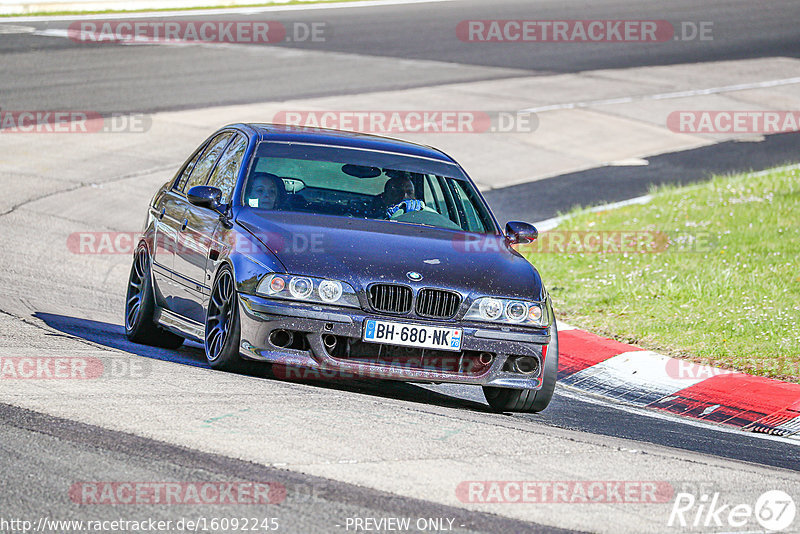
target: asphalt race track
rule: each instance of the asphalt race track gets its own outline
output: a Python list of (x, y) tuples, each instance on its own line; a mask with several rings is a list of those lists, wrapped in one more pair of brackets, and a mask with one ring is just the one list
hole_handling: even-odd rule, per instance
[[(324, 22), (327, 33), (324, 42), (289, 42), (259, 50), (260, 45), (219, 48), (187, 47), (111, 46), (24, 34), (5, 35), (0, 43), (3, 65), (0, 92), (4, 109), (84, 109), (146, 112), (402, 88), (466, 81), (593, 70), (777, 56), (797, 57), (800, 52), (795, 18), (796, 4), (790, 0), (774, 0), (765, 5), (742, 1), (717, 2), (713, 8), (687, 0), (645, 5), (631, 1), (601, 1), (582, 6), (577, 10), (557, 1), (536, 2), (535, 10), (527, 0), (465, 1), (358, 9), (272, 12), (255, 16), (257, 20), (277, 20), (288, 24)], [(570, 19), (633, 19), (714, 22), (714, 42), (701, 41), (657, 43), (632, 46), (628, 43), (541, 43), (534, 49), (506, 44), (487, 46), (465, 43), (453, 38), (453, 27), (463, 20), (534, 18), (548, 20)], [(39, 30), (67, 29), (71, 21), (39, 22), (18, 23)], [(238, 15), (180, 16), (180, 20), (243, 20)], [(291, 50), (318, 51), (320, 56), (304, 56), (301, 64)], [(345, 61), (354, 54), (358, 61)]]
[[(752, 531), (761, 527), (753, 520), (745, 528), (668, 525), (672, 504), (467, 504), (456, 497), (458, 483), (471, 480), (665, 481), (674, 489), (752, 505), (764, 491), (779, 489), (800, 497), (800, 444), (649, 413), (559, 387), (549, 410), (537, 415), (491, 414), (479, 388), (351, 381), (302, 383), (277, 380), (266, 369), (247, 376), (210, 371), (200, 346), (189, 342), (176, 352), (128, 343), (120, 323), (130, 255), (80, 256), (63, 245), (74, 231), (138, 231), (149, 198), (209, 130), (199, 118), (214, 107), (357, 96), (368, 93), (574, 74), (589, 70), (664, 67), (706, 62), (800, 57), (800, 5), (793, 1), (700, 3), (684, 0), (648, 4), (629, 0), (578, 3), (465, 0), (377, 7), (180, 16), (182, 20), (278, 20), (287, 24), (325, 22), (326, 42), (287, 42), (276, 45), (144, 46), (78, 43), (63, 34), (71, 20), (0, 22), (0, 109), (5, 110), (94, 110), (101, 113), (165, 113), (180, 138), (158, 129), (139, 136), (0, 136), (0, 228), (6, 242), (0, 261), (0, 358), (41, 354), (99, 358), (119, 375), (84, 381), (0, 380), (0, 532), (17, 532), (1, 519), (162, 519), (259, 516), (279, 518), (280, 532), (356, 532), (352, 518), (444, 518), (441, 527), (413, 530), (475, 532), (663, 532)], [(544, 220), (575, 206), (618, 201), (645, 194), (652, 183), (692, 183), (713, 173), (757, 169), (798, 161), (800, 133), (784, 133), (753, 142), (728, 141), (648, 156), (649, 165), (587, 168), (506, 187), (488, 187), (486, 195), (499, 219)], [(545, 43), (535, 49), (510, 45), (480, 46), (455, 40), (453, 28), (462, 19), (636, 19), (714, 22), (714, 42), (620, 44)], [(248, 481), (276, 482), (286, 487), (286, 500), (275, 505), (94, 506), (76, 501), (71, 488), (86, 481)], [(42, 531), (78, 530), (50, 527)]]

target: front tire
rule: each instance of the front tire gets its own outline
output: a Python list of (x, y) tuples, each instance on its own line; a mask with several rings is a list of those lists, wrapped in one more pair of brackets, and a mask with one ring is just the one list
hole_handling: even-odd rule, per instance
[(543, 411), (549, 404), (552, 398), (558, 374), (558, 335), (556, 322), (554, 317), (550, 330), (551, 340), (548, 346), (543, 373), (542, 386), (540, 390), (524, 390), (483, 386), (485, 398), (493, 410), (499, 412), (513, 412), (536, 413)]
[(238, 299), (232, 271), (229, 266), (225, 265), (219, 271), (214, 283), (209, 303), (205, 327), (205, 352), (209, 365), (215, 369), (233, 372), (239, 372), (245, 370), (245, 361), (240, 357), (239, 348), (241, 333), (238, 305)]
[(136, 252), (129, 279), (125, 310), (125, 332), (128, 339), (135, 343), (171, 349), (176, 349), (182, 345), (184, 338), (162, 329), (154, 321), (155, 300), (152, 284), (149, 253), (145, 247), (141, 246)]

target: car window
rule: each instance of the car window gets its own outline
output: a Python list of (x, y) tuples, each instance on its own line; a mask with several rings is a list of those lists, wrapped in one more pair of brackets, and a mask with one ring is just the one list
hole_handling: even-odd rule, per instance
[(248, 145), (247, 139), (243, 135), (238, 135), (230, 144), (221, 157), (207, 185), (219, 188), (222, 192), (222, 199), (221, 201), (224, 205), (229, 203), (242, 163), (243, 157)]
[(468, 231), (479, 232), (483, 231), (483, 225), (475, 208), (475, 203), (469, 197), (470, 193), (461, 185), (463, 183), (453, 182), (453, 188), (460, 212), (465, 220), (463, 225)]
[[(254, 161), (242, 190), (242, 205), (252, 209), (288, 211), (381, 220), (481, 233), (497, 233), (496, 225), (478, 192), (457, 166), (441, 161), (410, 155), (336, 147), (314, 148), (270, 144), (256, 148)], [(445, 176), (442, 172), (454, 173)]]
[(353, 192), (376, 195), (382, 192), (387, 176), (382, 176), (363, 178), (357, 178), (349, 176), (342, 171), (342, 164), (337, 162), (322, 161), (287, 158), (257, 158), (254, 170), (261, 172), (267, 172), (284, 178), (284, 185), (288, 187), (294, 181), (300, 180), (307, 187), (322, 187), (333, 190), (347, 190)]
[(187, 163), (182, 172), (180, 176), (174, 185), (173, 189), (177, 191), (182, 191), (197, 162), (202, 155), (203, 150), (198, 150), (192, 159)]
[(426, 176), (425, 199), (426, 204), (435, 208), (437, 212), (449, 218), (454, 222), (458, 223), (458, 217), (454, 210), (448, 209), (445, 192), (442, 187), (443, 178), (434, 176)]
[(185, 186), (184, 191), (188, 191), (192, 187), (199, 185), (204, 185), (207, 183), (208, 175), (232, 136), (234, 132), (223, 132), (214, 138), (208, 145), (202, 156), (195, 166)]
[(434, 195), (433, 187), (432, 185), (433, 181), (430, 176), (426, 176), (425, 179), (424, 196), (423, 200), (425, 201), (427, 205), (434, 206), (437, 200), (436, 195)]

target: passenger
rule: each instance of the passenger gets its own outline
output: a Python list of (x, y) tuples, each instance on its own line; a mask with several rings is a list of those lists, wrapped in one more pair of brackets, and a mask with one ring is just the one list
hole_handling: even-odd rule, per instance
[(245, 196), (245, 204), (251, 207), (265, 209), (279, 209), (285, 205), (286, 193), (284, 182), (281, 178), (273, 174), (264, 172), (256, 172), (251, 175)]

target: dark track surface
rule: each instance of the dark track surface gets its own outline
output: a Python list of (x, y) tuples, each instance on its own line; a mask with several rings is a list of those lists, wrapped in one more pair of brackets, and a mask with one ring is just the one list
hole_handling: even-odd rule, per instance
[[(131, 46), (77, 43), (69, 39), (28, 34), (0, 34), (0, 107), (7, 109), (85, 109), (108, 112), (170, 110), (424, 86), (463, 81), (541, 74), (779, 56), (800, 57), (800, 3), (784, 0), (756, 3), (742, 0), (699, 3), (689, 0), (644, 3), (633, 0), (607, 0), (579, 4), (548, 0), (533, 2), (523, 0), (461, 1), (361, 9), (332, 9), (221, 16), (181, 16), (178, 20), (276, 20), (291, 28), (294, 23), (325, 23), (325, 42), (290, 42), (272, 46), (257, 45), (217, 46)], [(479, 19), (535, 19), (539, 20), (590, 19), (665, 20), (677, 26), (682, 22), (713, 22), (712, 41), (671, 41), (656, 43), (472, 43), (459, 41), (455, 29), (460, 21)], [(69, 21), (13, 23), (39, 29), (68, 28)], [(313, 58), (287, 54), (292, 49), (321, 52)], [(401, 64), (398, 59), (447, 62), (443, 64)], [(331, 52), (361, 56), (330, 56)]]
[(729, 174), (761, 170), (798, 161), (798, 147), (800, 143), (800, 132), (768, 136), (761, 142), (726, 142), (696, 149), (659, 155), (648, 158), (649, 164), (645, 166), (617, 167), (602, 167), (509, 187), (486, 191), (484, 195), (500, 221), (515, 220), (541, 221), (568, 212), (571, 208), (591, 206), (621, 201), (648, 194), (651, 187), (662, 185), (685, 185), (704, 180), (715, 174)]
[[(583, 400), (579, 391), (562, 392), (559, 388), (547, 410), (539, 414), (514, 414), (507, 417), (518, 418), (535, 425), (542, 424), (554, 427), (655, 444), (741, 461), (800, 471), (800, 442), (796, 445), (778, 442), (748, 433), (728, 431), (724, 428), (705, 425), (698, 426), (681, 424), (674, 419), (647, 417), (640, 412), (636, 413), (611, 408), (606, 404)], [(488, 413), (490, 408), (486, 404), (480, 387), (453, 385), (427, 386), (386, 381), (363, 381), (343, 382), (329, 381), (325, 382), (310, 382), (313, 386), (325, 389), (354, 391), (370, 396), (398, 399), (415, 403)], [(123, 350), (143, 357), (208, 368), (202, 348), (197, 344), (189, 343), (177, 351), (152, 348), (127, 342), (121, 326), (49, 314), (37, 314), (47, 325), (65, 334), (78, 337), (99, 345)], [(257, 375), (267, 380), (275, 380), (265, 366)]]
[[(286, 490), (286, 499), (278, 504), (262, 506), (238, 505), (187, 505), (178, 510), (174, 507), (133, 505), (125, 506), (124, 517), (131, 521), (149, 518), (175, 521), (179, 518), (246, 517), (277, 518), (280, 532), (322, 532), (339, 530), (348, 517), (437, 517), (453, 519), (453, 532), (560, 533), (564, 530), (402, 497), (357, 486), (192, 450), (149, 439), (57, 418), (0, 403), (0, 424), (3, 429), (0, 446), (4, 453), (0, 459), (0, 468), (7, 486), (17, 488), (17, 498), (13, 502), (1, 497), (4, 517), (17, 517), (36, 522), (39, 517), (79, 518), (84, 521), (119, 519), (122, 514), (118, 506), (83, 506), (73, 503), (64, 503), (64, 494), (74, 483), (75, 470), (79, 470), (81, 479), (94, 481), (135, 479), (140, 481), (189, 480), (218, 482), (248, 480), (281, 484)], [(35, 485), (28, 480), (46, 458), (50, 465), (39, 472)], [(32, 510), (25, 508), (35, 503)]]

